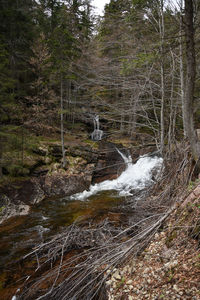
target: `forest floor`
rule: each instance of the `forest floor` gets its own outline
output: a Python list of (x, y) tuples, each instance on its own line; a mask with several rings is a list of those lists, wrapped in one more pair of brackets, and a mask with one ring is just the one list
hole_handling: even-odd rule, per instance
[(141, 300), (145, 299), (154, 300), (163, 299), (200, 300), (200, 184), (197, 184), (188, 194), (176, 207), (173, 212), (167, 220), (162, 230), (156, 233), (154, 238), (149, 244), (139, 257), (130, 258), (124, 266), (115, 269), (110, 274), (109, 278), (106, 283), (109, 300)]

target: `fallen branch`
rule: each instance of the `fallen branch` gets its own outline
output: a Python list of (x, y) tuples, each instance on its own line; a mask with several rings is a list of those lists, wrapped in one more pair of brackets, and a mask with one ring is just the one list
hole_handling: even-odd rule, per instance
[(186, 157), (182, 157), (180, 153), (176, 153), (178, 159), (166, 168), (162, 178), (153, 188), (150, 195), (145, 194), (145, 199), (138, 201), (136, 207), (133, 206), (134, 199), (129, 199), (127, 206), (124, 210), (130, 210), (129, 206), (134, 207), (132, 219), (132, 223), (128, 226), (123, 224), (116, 226), (116, 224), (107, 219), (98, 224), (92, 224), (89, 220), (87, 224), (81, 225), (75, 223), (68, 227), (63, 233), (56, 236), (50, 241), (39, 246), (30, 253), (23, 258), (28, 259), (36, 255), (38, 260), (37, 267), (35, 274), (25, 284), (20, 299), (26, 300), (30, 299), (45, 300), (54, 299), (59, 300), (90, 299), (106, 300), (106, 291), (105, 282), (109, 275), (107, 271), (112, 270), (116, 267), (124, 263), (131, 257), (133, 257), (141, 253), (151, 240), (155, 234), (176, 207), (176, 204), (183, 192), (183, 187), (187, 184), (190, 173), (190, 162)]

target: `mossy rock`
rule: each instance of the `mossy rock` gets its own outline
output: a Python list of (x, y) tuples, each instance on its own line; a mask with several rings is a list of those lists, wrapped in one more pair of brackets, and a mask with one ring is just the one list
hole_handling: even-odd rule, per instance
[(49, 144), (48, 150), (49, 156), (56, 158), (56, 159), (59, 158), (59, 159), (62, 158), (62, 150), (61, 145), (57, 144), (52, 145), (54, 144), (50, 145)]
[(69, 162), (69, 166), (76, 167), (78, 165), (86, 165), (87, 163), (87, 161), (81, 157), (79, 157), (67, 156), (67, 161)]
[(30, 170), (29, 169), (24, 167), (20, 165), (14, 164), (11, 165), (6, 167), (6, 169), (9, 175), (14, 177), (23, 176), (28, 176), (30, 174)]
[(33, 148), (32, 152), (35, 153), (40, 156), (44, 156), (48, 155), (48, 147), (47, 147), (43, 145), (39, 146), (37, 148)]
[(77, 157), (81, 158), (80, 157), (85, 160), (89, 163), (92, 162), (96, 162), (98, 153), (88, 145), (86, 146), (80, 146), (70, 147), (66, 149), (66, 155), (68, 156)]
[(45, 164), (45, 158), (38, 155), (26, 155), (24, 161), (24, 166), (29, 169), (31, 170), (36, 168), (37, 167), (42, 165)]

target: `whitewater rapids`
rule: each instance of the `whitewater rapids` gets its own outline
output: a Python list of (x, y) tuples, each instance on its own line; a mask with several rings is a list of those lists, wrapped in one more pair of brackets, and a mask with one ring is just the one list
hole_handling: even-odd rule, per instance
[(144, 155), (146, 156), (141, 156), (135, 164), (133, 164), (129, 157), (128, 159), (124, 157), (123, 158), (126, 164), (126, 169), (117, 179), (111, 180), (107, 180), (90, 186), (89, 190), (86, 190), (80, 193), (75, 194), (70, 197), (73, 200), (84, 200), (102, 191), (117, 190), (120, 196), (132, 196), (131, 190), (141, 190), (148, 186), (149, 186), (155, 182), (154, 180), (157, 178), (161, 171), (163, 163), (162, 157), (154, 156), (150, 156)]

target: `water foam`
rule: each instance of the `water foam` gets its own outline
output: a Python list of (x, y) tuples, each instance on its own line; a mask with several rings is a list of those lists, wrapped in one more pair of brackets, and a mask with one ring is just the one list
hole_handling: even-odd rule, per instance
[(153, 183), (154, 183), (154, 173), (159, 174), (161, 170), (163, 162), (162, 158), (157, 156), (151, 157), (153, 156), (141, 156), (135, 164), (130, 163), (130, 159), (125, 171), (116, 179), (112, 180), (107, 180), (90, 186), (89, 190), (86, 190), (81, 193), (78, 193), (71, 196), (71, 199), (76, 200), (84, 200), (88, 198), (93, 195), (97, 194), (98, 192), (110, 190), (114, 190), (118, 191), (120, 196), (128, 196), (132, 195), (131, 190), (141, 190)]

